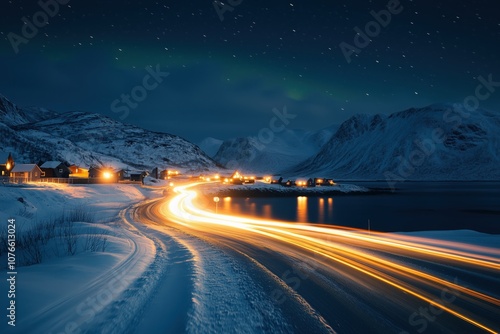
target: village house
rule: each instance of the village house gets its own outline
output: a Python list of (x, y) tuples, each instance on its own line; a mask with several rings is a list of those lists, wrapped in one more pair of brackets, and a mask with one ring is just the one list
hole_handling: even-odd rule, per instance
[(0, 177), (9, 177), (12, 169), (14, 168), (15, 164), (14, 160), (11, 154), (9, 153), (0, 152)]
[(142, 183), (143, 179), (149, 174), (146, 172), (139, 172), (135, 171), (137, 172), (131, 172), (130, 175), (130, 180), (133, 181), (141, 181)]
[(71, 172), (70, 168), (65, 164), (59, 161), (48, 161), (39, 166), (42, 171), (42, 177), (51, 178), (68, 178)]
[(97, 166), (91, 166), (88, 171), (88, 177), (95, 179), (101, 179), (102, 181), (113, 182), (117, 182), (121, 180), (129, 179), (129, 174), (126, 170), (122, 169), (116, 169), (111, 167)]
[(307, 181), (307, 187), (315, 187), (315, 183), (313, 179), (311, 178), (310, 177)]
[(10, 174), (10, 180), (13, 182), (31, 182), (40, 180), (42, 174), (42, 170), (35, 164), (16, 164), (12, 170)]
[[(160, 179), (162, 179), (166, 180), (179, 175), (179, 171), (174, 170), (170, 170), (167, 169), (160, 171), (159, 176)], [(153, 176), (154, 178), (154, 175)]]
[(76, 165), (77, 164), (73, 164), (69, 166), (70, 172), (70, 177), (75, 178), (88, 178), (89, 176), (89, 170), (80, 166)]
[(150, 176), (156, 179), (158, 179), (161, 173), (160, 172), (158, 167), (155, 167), (151, 172)]

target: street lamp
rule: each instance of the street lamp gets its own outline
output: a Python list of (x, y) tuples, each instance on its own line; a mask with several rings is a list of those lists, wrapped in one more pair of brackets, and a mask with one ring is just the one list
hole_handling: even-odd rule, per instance
[(215, 203), (215, 213), (217, 213), (217, 209), (218, 203), (220, 200), (220, 198), (216, 196), (216, 197), (213, 198), (213, 200)]

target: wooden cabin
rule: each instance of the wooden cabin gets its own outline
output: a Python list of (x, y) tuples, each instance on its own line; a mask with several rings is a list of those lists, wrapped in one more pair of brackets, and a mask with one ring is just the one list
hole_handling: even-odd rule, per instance
[(143, 180), (148, 174), (147, 172), (133, 172), (131, 173), (130, 174), (130, 180), (133, 181), (138, 181), (142, 182)]
[(31, 182), (40, 180), (42, 174), (42, 170), (35, 164), (16, 164), (11, 171), (10, 176), (11, 181), (16, 182)]
[(42, 177), (51, 178), (69, 178), (69, 176), (71, 172), (70, 168), (65, 164), (59, 161), (48, 161), (39, 166), (42, 171)]
[(75, 178), (88, 178), (89, 176), (89, 170), (83, 167), (79, 166), (75, 164), (73, 164), (69, 166), (70, 172), (70, 177)]

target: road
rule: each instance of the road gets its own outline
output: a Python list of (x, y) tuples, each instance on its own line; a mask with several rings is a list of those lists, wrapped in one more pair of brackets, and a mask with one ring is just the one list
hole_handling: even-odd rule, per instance
[(313, 331), (332, 331), (343, 333), (494, 333), (500, 332), (500, 250), (484, 247), (430, 239), (320, 225), (314, 225), (218, 214), (202, 208), (204, 199), (196, 193), (197, 182), (175, 187), (175, 195), (145, 204), (138, 209), (138, 215), (149, 223), (172, 227), (216, 246), (245, 264), (252, 279), (260, 282), (275, 305), (280, 308), (296, 332), (311, 331), (311, 323), (317, 326)]

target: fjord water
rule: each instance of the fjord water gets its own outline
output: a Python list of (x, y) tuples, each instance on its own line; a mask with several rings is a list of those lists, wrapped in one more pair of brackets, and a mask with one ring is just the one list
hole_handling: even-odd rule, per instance
[(383, 232), (400, 232), (442, 230), (474, 230), (479, 232), (500, 234), (500, 182), (406, 182), (397, 184), (394, 192), (389, 191), (387, 183), (379, 182), (346, 182), (380, 190), (367, 194), (343, 194), (327, 196), (293, 197), (237, 198), (226, 198), (219, 204), (219, 213), (238, 214), (300, 222), (317, 223), (367, 229), (369, 220), (370, 229)]

